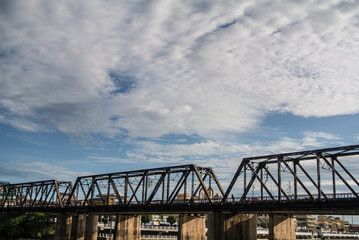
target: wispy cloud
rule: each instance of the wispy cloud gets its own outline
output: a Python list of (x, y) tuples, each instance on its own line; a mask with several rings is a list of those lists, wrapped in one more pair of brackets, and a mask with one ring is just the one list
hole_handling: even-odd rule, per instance
[(6, 176), (6, 178), (25, 179), (29, 179), (34, 180), (32, 179), (41, 180), (48, 180), (52, 179), (68, 181), (75, 181), (78, 176), (87, 175), (91, 174), (89, 172), (71, 171), (71, 170), (61, 166), (59, 166), (53, 163), (39, 162), (30, 162), (32, 163), (26, 162), (17, 161), (11, 163), (16, 166), (16, 168), (8, 166), (0, 166), (0, 172), (2, 176)]
[(214, 141), (209, 141), (205, 140), (201, 142), (192, 144), (163, 144), (150, 141), (135, 142), (138, 146), (132, 150), (127, 151), (127, 159), (134, 162), (170, 163), (174, 164), (189, 163), (194, 163), (198, 165), (207, 166), (215, 168), (237, 168), (244, 157), (251, 157), (272, 154), (277, 154), (281, 153), (308, 150), (315, 148), (320, 148), (326, 146), (332, 146), (343, 145), (340, 138), (332, 134), (323, 132), (304, 132), (301, 138), (296, 138), (284, 137), (277, 140), (263, 142), (259, 141), (250, 143)]

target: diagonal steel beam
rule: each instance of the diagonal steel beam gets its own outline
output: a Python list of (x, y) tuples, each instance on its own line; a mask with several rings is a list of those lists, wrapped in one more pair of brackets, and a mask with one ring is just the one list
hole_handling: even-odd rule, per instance
[(248, 161), (244, 159), (243, 160), (237, 170), (224, 195), (222, 201), (222, 203), (226, 202), (228, 198), (229, 193), (232, 191), (233, 187), (237, 180), (240, 175), (240, 174)]
[(165, 175), (166, 177), (166, 172), (165, 172), (163, 173), (162, 173), (160, 178), (154, 188), (151, 194), (148, 198), (146, 202), (147, 205), (149, 205), (157, 192), (161, 184), (164, 183)]
[(359, 198), (358, 192), (357, 194), (354, 189), (349, 185), (342, 176), (331, 164), (324, 156), (323, 158), (324, 160), (330, 168), (334, 169), (333, 170), (338, 176), (342, 181), (350, 190), (356, 197), (357, 198)]
[(255, 172), (253, 168), (249, 163), (248, 165), (253, 174), (252, 178), (251, 178), (250, 182), (246, 188), (245, 191), (247, 192), (243, 194), (240, 201), (244, 201), (245, 198), (249, 191), (249, 190), (255, 179), (256, 177), (258, 180), (264, 188), (268, 194), (271, 198), (272, 200), (276, 200), (275, 199), (271, 192), (267, 187), (266, 185), (258, 175), (258, 173), (261, 169), (265, 169), (268, 172), (266, 168), (265, 167), (265, 163), (260, 163), (257, 168)]
[(189, 171), (185, 171), (187, 172), (184, 172), (181, 178), (181, 179), (178, 183), (175, 189), (177, 190), (175, 191), (173, 191), (171, 195), (172, 196), (174, 197), (170, 200), (169, 204), (171, 205), (174, 201), (182, 187), (187, 179), (187, 176), (188, 178), (190, 172)]
[[(311, 182), (317, 190), (319, 189), (317, 184), (313, 179), (303, 167), (302, 164), (301, 166), (299, 162), (297, 165), (307, 177)], [(308, 193), (307, 190), (309, 191), (306, 187), (304, 190), (306, 190), (307, 193), (314, 199), (313, 195)], [(325, 198), (328, 198), (322, 190), (321, 193)]]
[(201, 177), (197, 168), (194, 164), (193, 167), (192, 171), (194, 171), (206, 195), (209, 202), (212, 203), (212, 201), (209, 193), (207, 188), (204, 183), (204, 182)]
[[(269, 175), (272, 180), (280, 190), (287, 199), (288, 200), (289, 198), (287, 194), (285, 192), (279, 185), (275, 178), (274, 177), (270, 172), (269, 170), (264, 167), (261, 169), (264, 169), (268, 175)], [(266, 184), (261, 181), (262, 187), (264, 183), (264, 185)]]
[[(283, 162), (286, 166), (288, 170), (289, 170), (296, 180), (302, 187), (312, 199), (314, 199), (313, 195), (310, 192), (305, 185), (297, 175), (297, 173), (292, 170), (286, 161), (283, 161)], [(296, 166), (298, 166), (303, 170), (302, 166), (299, 163), (299, 162), (300, 161), (296, 162)], [(307, 172), (304, 169), (305, 173)]]
[(132, 186), (130, 182), (131, 181), (128, 181), (129, 187), (130, 187), (132, 192), (132, 197), (131, 195), (130, 199), (127, 204), (129, 205), (134, 197), (135, 197), (136, 200), (139, 205), (140, 202), (137, 197), (136, 194), (138, 190), (141, 185), (142, 182), (144, 182), (145, 176), (146, 175), (143, 175), (135, 190), (133, 190)]
[(123, 203), (119, 192), (115, 183), (114, 182), (114, 181), (111, 175), (109, 176), (109, 180), (110, 184), (108, 185), (111, 185), (115, 193), (116, 197), (121, 205)]

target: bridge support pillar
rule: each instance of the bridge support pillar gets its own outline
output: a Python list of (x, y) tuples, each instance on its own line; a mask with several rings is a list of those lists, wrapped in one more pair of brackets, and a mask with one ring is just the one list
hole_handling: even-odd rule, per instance
[(55, 235), (54, 240), (70, 240), (71, 236), (72, 218), (72, 216), (71, 215), (66, 213), (60, 212), (61, 213), (57, 213), (56, 226), (55, 231)]
[(98, 234), (98, 215), (92, 214), (88, 214), (86, 218), (85, 233), (85, 240), (97, 240)]
[(208, 215), (208, 230), (207, 234), (208, 240), (256, 240), (257, 236), (256, 215), (254, 214), (227, 214), (219, 212), (214, 212), (209, 214)]
[(72, 216), (72, 225), (71, 236), (71, 240), (84, 240), (85, 238), (85, 233), (86, 219), (86, 215), (84, 214), (77, 214)]
[(202, 240), (206, 239), (205, 222), (205, 217), (203, 216), (197, 215), (181, 214), (183, 215), (179, 215), (179, 224), (178, 239), (181, 240)]
[(284, 215), (274, 214), (269, 216), (270, 217), (269, 222), (269, 240), (295, 240), (296, 238), (295, 227), (296, 229), (296, 218), (292, 215)]
[(122, 215), (122, 214), (116, 216), (115, 232), (114, 240), (140, 240), (141, 238), (141, 216), (139, 215)]

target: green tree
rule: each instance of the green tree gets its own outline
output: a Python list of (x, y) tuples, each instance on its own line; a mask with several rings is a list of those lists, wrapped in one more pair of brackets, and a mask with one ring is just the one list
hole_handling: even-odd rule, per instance
[(167, 222), (171, 224), (172, 225), (177, 221), (176, 217), (171, 215), (167, 217)]
[(259, 226), (263, 228), (268, 228), (269, 224), (269, 222), (267, 221), (262, 221)]
[(141, 218), (141, 222), (147, 224), (145, 223), (149, 223), (151, 221), (151, 217), (148, 215), (142, 215)]
[(17, 237), (36, 238), (40, 239), (45, 238), (50, 238), (54, 235), (55, 231), (55, 225), (52, 216), (44, 213), (24, 213), (26, 214), (18, 213), (5, 213), (0, 215), (0, 236), (7, 237)]

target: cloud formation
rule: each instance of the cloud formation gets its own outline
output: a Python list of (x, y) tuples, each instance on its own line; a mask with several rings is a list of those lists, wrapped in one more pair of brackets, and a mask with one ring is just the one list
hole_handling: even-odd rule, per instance
[(131, 137), (158, 137), (169, 133), (195, 134), (214, 139), (222, 132), (245, 132), (256, 126), (268, 112), (288, 112), (296, 115), (320, 117), (359, 113), (359, 43), (359, 2), (349, 0), (327, 1), (229, 1), (225, 3), (218, 1), (60, 1), (0, 1), (0, 122), (31, 131), (57, 130), (70, 134), (97, 133), (113, 136), (126, 133)]

